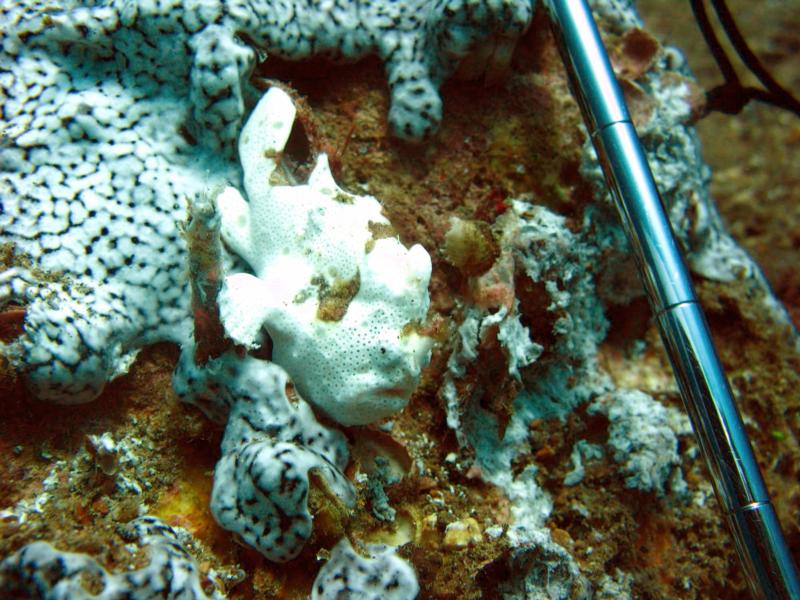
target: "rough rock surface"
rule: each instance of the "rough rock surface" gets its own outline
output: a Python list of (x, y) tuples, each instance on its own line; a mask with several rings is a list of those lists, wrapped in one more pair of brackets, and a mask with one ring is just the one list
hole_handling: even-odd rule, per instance
[[(114, 573), (129, 568), (128, 551), (115, 541), (115, 528), (145, 510), (190, 530), (200, 570), (233, 597), (309, 598), (315, 579), (345, 528), (354, 548), (386, 542), (415, 569), (420, 588), (431, 598), (566, 596), (734, 599), (746, 591), (696, 444), (678, 415), (680, 401), (614, 214), (595, 189), (582, 125), (541, 10), (511, 60), (511, 77), (498, 87), (452, 81), (441, 88), (446, 112), (439, 134), (415, 149), (387, 138), (385, 76), (378, 60), (335, 68), (268, 60), (254, 68), (259, 76), (279, 77), (306, 99), (304, 125), (324, 144), (337, 182), (347, 190), (377, 196), (406, 247), (420, 242), (431, 254), (432, 359), (406, 409), (372, 428), (344, 429), (351, 459), (345, 472), (356, 490), (355, 506), (335, 528), (309, 495), (316, 530), (296, 559), (277, 565), (232, 540), (207, 511), (221, 431), (176, 399), (168, 383), (178, 355), (169, 344), (145, 348), (128, 375), (109, 385), (100, 402), (71, 408), (27, 403), (8, 366), (0, 363), (2, 463), (0, 467), (0, 556), (9, 556), (36, 539), (90, 555)], [(798, 339), (748, 262), (743, 277), (696, 277), (698, 289), (791, 548), (800, 549), (798, 518)], [(709, 244), (725, 232), (707, 210), (710, 197), (688, 193), (709, 183), (691, 132), (703, 96), (674, 55), (643, 29), (629, 2), (597, 1), (601, 30), (654, 156), (686, 248), (720, 273), (743, 256), (733, 245)], [(767, 273), (787, 300), (793, 298), (795, 217), (792, 153), (798, 135), (794, 119), (748, 111), (727, 124), (711, 147), (716, 161), (711, 185), (737, 240), (767, 260)], [(756, 31), (759, 50), (788, 82), (797, 81), (797, 30), (789, 8), (728, 0)], [(611, 422), (611, 411), (589, 410), (603, 395), (638, 389), (667, 410), (658, 432), (664, 451), (642, 444), (627, 446), (614, 436), (643, 421), (633, 410)], [(111, 477), (83, 448), (84, 437), (110, 431), (127, 456)], [(9, 343), (19, 334), (24, 306), (11, 306), (0, 314), (0, 336)], [(657, 481), (671, 468), (664, 494), (628, 486), (638, 464)], [(483, 534), (463, 547), (447, 547), (445, 535), (472, 519)], [(377, 453), (402, 477), (381, 480), (370, 467)], [(526, 243), (508, 242), (514, 220), (527, 228)], [(448, 238), (454, 218), (465, 224), (457, 249)], [(681, 14), (672, 1), (661, 6), (670, 23)], [(25, 267), (4, 248), (2, 265)], [(510, 200), (521, 198), (529, 206), (519, 215)], [(449, 398), (441, 389), (449, 377), (454, 389)], [(376, 518), (392, 508), (394, 521)], [(701, 134), (717, 117), (700, 121)], [(220, 418), (231, 409), (223, 397)], [(498, 462), (484, 460), (499, 448)]]

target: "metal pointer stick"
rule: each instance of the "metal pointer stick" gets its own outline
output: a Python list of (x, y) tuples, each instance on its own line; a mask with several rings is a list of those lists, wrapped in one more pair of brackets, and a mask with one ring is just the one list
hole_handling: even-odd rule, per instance
[(628, 111), (586, 0), (544, 0), (554, 34), (570, 77), (572, 88), (580, 107), (631, 246), (685, 405), (710, 472), (717, 498), (727, 519), (750, 588), (756, 599), (800, 599), (800, 581), (722, 367), (710, 337), (709, 330)]

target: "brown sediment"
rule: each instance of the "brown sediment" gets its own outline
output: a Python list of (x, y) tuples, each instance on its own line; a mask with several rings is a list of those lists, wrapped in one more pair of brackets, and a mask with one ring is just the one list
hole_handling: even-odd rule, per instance
[(397, 232), (390, 223), (381, 223), (370, 221), (368, 224), (368, 228), (372, 236), (367, 241), (365, 247), (365, 253), (369, 253), (373, 250), (376, 241), (380, 239), (397, 237)]
[(0, 341), (8, 343), (22, 334), (23, 330), (26, 313), (25, 309), (13, 305), (4, 308), (0, 314)]
[(192, 294), (192, 308), (194, 320), (195, 360), (198, 365), (204, 365), (209, 360), (219, 356), (232, 347), (232, 342), (226, 336), (219, 312), (218, 297), (222, 284), (222, 244), (220, 234), (220, 222), (215, 203), (217, 192), (208, 192), (212, 197), (189, 201), (187, 219), (184, 236), (187, 244), (190, 279)]
[[(210, 516), (206, 490), (217, 457), (220, 430), (193, 408), (178, 402), (171, 388), (171, 373), (177, 358), (176, 350), (167, 344), (144, 349), (131, 373), (112, 382), (95, 402), (74, 406), (50, 405), (22, 395), (6, 396), (0, 406), (0, 447), (5, 457), (0, 466), (0, 507), (23, 511), (28, 516), (23, 524), (13, 517), (0, 520), (0, 555), (5, 556), (34, 539), (45, 539), (61, 549), (91, 554), (112, 571), (126, 570), (130, 564), (130, 555), (117, 533), (117, 527), (140, 515), (141, 506), (155, 507), (169, 524), (187, 526), (197, 534), (197, 547), (191, 549), (208, 571), (211, 542), (220, 550), (231, 543), (229, 536), (213, 537), (222, 532)], [(139, 462), (134, 465), (124, 463), (119, 473), (141, 484), (141, 493), (119, 490), (116, 477), (105, 475), (83, 448), (86, 435), (109, 432), (117, 443), (124, 442)], [(17, 503), (30, 500), (46, 491), (47, 499), (38, 513), (31, 513)], [(215, 558), (213, 564), (225, 570), (234, 567)], [(174, 500), (176, 489), (189, 492)]]
[(358, 271), (353, 278), (346, 280), (336, 280), (329, 285), (322, 277), (315, 277), (311, 283), (318, 286), (318, 306), (316, 316), (320, 321), (333, 322), (340, 321), (346, 313), (350, 303), (357, 294), (360, 288), (360, 275)]

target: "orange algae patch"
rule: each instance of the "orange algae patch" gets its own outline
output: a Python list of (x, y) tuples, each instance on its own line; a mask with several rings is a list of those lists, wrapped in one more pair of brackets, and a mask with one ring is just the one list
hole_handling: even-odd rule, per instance
[(673, 564), (676, 545), (676, 539), (673, 531), (674, 523), (648, 514), (639, 519), (639, 529), (636, 544), (638, 557), (646, 568), (656, 571), (660, 580), (664, 585), (669, 586), (673, 585), (674, 578), (671, 574), (675, 572)]
[(215, 522), (209, 508), (213, 475), (204, 462), (199, 462), (187, 457), (183, 462), (173, 484), (161, 494), (151, 513), (171, 525), (185, 528), (194, 536), (210, 546), (216, 546), (221, 542), (227, 545), (229, 537)]

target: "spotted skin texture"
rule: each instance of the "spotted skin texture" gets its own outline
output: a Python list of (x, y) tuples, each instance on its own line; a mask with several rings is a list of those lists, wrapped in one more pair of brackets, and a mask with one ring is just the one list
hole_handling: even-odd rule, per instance
[(242, 359), (231, 353), (211, 361), (204, 369), (198, 369), (188, 360), (182, 361), (176, 379), (176, 388), (183, 399), (199, 405), (212, 415), (230, 410), (222, 446), (222, 455), (216, 467), (211, 502), (212, 513), (222, 527), (237, 534), (273, 562), (285, 562), (297, 556), (312, 533), (313, 519), (308, 509), (309, 471), (313, 471), (326, 488), (332, 501), (351, 508), (355, 502), (354, 488), (343, 473), (348, 461), (347, 445), (343, 435), (318, 423), (309, 405), (294, 393), (287, 394), (288, 376), (279, 366), (250, 357)]
[[(146, 566), (134, 571), (110, 574), (95, 560), (88, 555), (59, 551), (46, 542), (39, 541), (29, 544), (0, 563), (0, 593), (7, 598), (39, 598), (43, 600), (117, 600), (121, 599), (140, 600), (155, 598), (190, 600), (205, 600), (209, 597), (204, 593), (195, 561), (181, 544), (175, 531), (155, 517), (142, 517), (133, 522), (133, 532), (141, 546), (149, 548), (150, 563)], [(86, 589), (83, 583), (92, 580), (102, 582), (102, 590), (97, 596)]]

